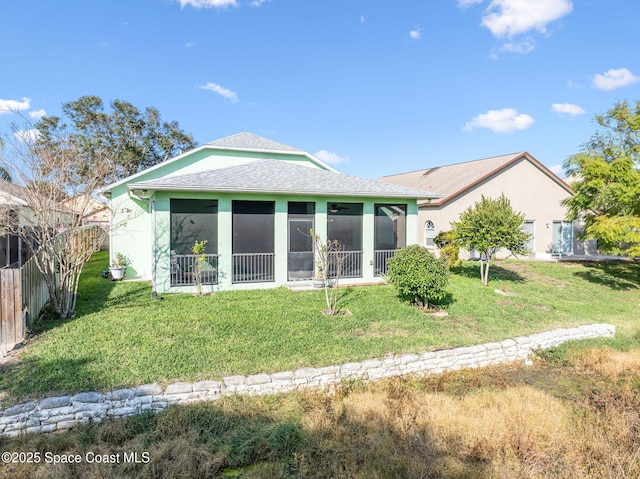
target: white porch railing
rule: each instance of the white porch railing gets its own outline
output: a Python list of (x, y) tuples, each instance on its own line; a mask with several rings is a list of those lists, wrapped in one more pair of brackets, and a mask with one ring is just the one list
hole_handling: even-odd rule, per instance
[(197, 275), (200, 274), (200, 284), (209, 285), (218, 283), (218, 254), (204, 254), (204, 261), (198, 259), (203, 255), (190, 254), (184, 255), (171, 254), (171, 286), (187, 286), (196, 285)]
[(232, 283), (238, 283), (270, 282), (274, 280), (274, 269), (275, 253), (246, 253), (244, 254), (233, 254), (233, 268)]
[(375, 250), (375, 259), (374, 272), (375, 276), (382, 276), (386, 275), (387, 271), (387, 261), (394, 256), (397, 250)]
[(337, 276), (337, 268), (340, 267), (340, 278), (353, 278), (362, 277), (362, 265), (363, 251), (341, 251), (339, 252), (334, 252), (330, 253), (330, 258), (329, 273), (329, 277), (332, 278)]

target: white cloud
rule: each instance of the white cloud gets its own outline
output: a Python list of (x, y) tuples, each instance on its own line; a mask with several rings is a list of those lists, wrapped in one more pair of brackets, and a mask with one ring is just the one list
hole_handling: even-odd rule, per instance
[(214, 83), (210, 82), (203, 85), (198, 86), (198, 88), (211, 91), (218, 94), (231, 101), (235, 103), (239, 102), (237, 95), (233, 91)]
[[(545, 34), (548, 24), (566, 15), (573, 10), (572, 0), (493, 0), (488, 7), (481, 23), (486, 27), (497, 37), (509, 37), (535, 29)], [(459, 0), (458, 4), (467, 6), (479, 2), (472, 0)]]
[(414, 40), (418, 40), (421, 39), (422, 35), (422, 30), (420, 27), (416, 27), (416, 28), (412, 30), (409, 32), (409, 36)]
[(565, 176), (564, 170), (562, 165), (558, 164), (559, 165), (554, 165), (550, 167), (549, 166), (549, 170), (559, 177), (562, 178), (566, 177)]
[(333, 152), (328, 151), (323, 149), (315, 153), (314, 157), (316, 157), (325, 163), (330, 164), (336, 164), (350, 161), (348, 156), (341, 156)]
[(18, 130), (13, 133), (14, 138), (22, 142), (27, 143), (32, 143), (37, 139), (38, 135), (38, 131), (35, 129), (30, 129), (28, 130)]
[(194, 42), (188, 42), (185, 44), (185, 48), (191, 48), (196, 46), (196, 43)]
[(30, 111), (28, 114), (30, 118), (35, 119), (39, 119), (45, 116), (46, 115), (46, 111), (43, 109), (38, 110)]
[(271, 0), (252, 0), (250, 4), (251, 6), (258, 7), (264, 3), (265, 3)]
[(522, 42), (514, 43), (505, 43), (500, 49), (501, 52), (511, 53), (519, 55), (525, 55), (529, 53), (535, 49), (535, 43), (532, 39), (528, 39)]
[(191, 6), (195, 8), (222, 8), (230, 6), (237, 6), (236, 0), (177, 0), (180, 4), (183, 9), (186, 5)]
[(483, 3), (481, 2), (484, 0), (458, 0), (457, 4), (458, 4), (458, 8), (465, 9), (475, 4)]
[(634, 75), (632, 72), (625, 68), (618, 69), (611, 69), (602, 74), (595, 74), (593, 81), (593, 87), (603, 90), (611, 90), (627, 86), (636, 83), (640, 81), (640, 77)]
[(530, 127), (535, 122), (534, 118), (526, 114), (519, 114), (516, 109), (509, 108), (505, 108), (500, 110), (490, 110), (486, 113), (475, 116), (471, 121), (466, 123), (462, 130), (468, 131), (472, 131), (478, 128), (486, 128), (491, 130), (496, 133), (510, 133), (517, 130), (524, 130)]
[(575, 116), (585, 114), (587, 113), (584, 109), (577, 105), (566, 103), (554, 103), (551, 110), (562, 115), (566, 115)]
[(0, 114), (15, 112), (29, 109), (31, 99), (24, 97), (20, 100), (6, 100), (0, 99)]
[(360, 17), (360, 23), (365, 23), (365, 18), (362, 14)]

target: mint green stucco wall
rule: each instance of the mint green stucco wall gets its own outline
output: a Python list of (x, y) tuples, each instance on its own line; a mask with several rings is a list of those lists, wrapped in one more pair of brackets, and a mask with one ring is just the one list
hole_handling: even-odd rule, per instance
[[(182, 291), (191, 292), (195, 288), (186, 286), (170, 287), (170, 212), (169, 207), (171, 198), (190, 199), (218, 199), (218, 269), (220, 276), (218, 285), (204, 285), (202, 291), (209, 292), (222, 290), (268, 288), (280, 286), (288, 283), (288, 240), (288, 201), (309, 201), (316, 203), (315, 231), (322, 238), (326, 238), (327, 230), (327, 203), (333, 202), (356, 203), (363, 203), (363, 276), (359, 278), (342, 279), (341, 284), (377, 282), (381, 279), (374, 275), (374, 205), (380, 203), (407, 204), (407, 244), (417, 243), (417, 208), (415, 200), (409, 201), (386, 198), (332, 197), (307, 197), (280, 195), (212, 194), (174, 193), (159, 193), (155, 199), (156, 231), (156, 288), (158, 292)], [(232, 262), (232, 217), (231, 208), (233, 200), (275, 201), (275, 281), (264, 283), (233, 284), (231, 280)]]

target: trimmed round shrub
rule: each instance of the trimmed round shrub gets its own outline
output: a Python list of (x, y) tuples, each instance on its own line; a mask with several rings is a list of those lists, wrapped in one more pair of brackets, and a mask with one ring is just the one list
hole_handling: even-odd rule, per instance
[(424, 247), (417, 245), (411, 245), (398, 250), (394, 256), (387, 261), (388, 269), (386, 278), (388, 282), (396, 287), (402, 297), (421, 307), (428, 307), (430, 303), (437, 302), (445, 297), (449, 279), (449, 270), (445, 258), (437, 258)]

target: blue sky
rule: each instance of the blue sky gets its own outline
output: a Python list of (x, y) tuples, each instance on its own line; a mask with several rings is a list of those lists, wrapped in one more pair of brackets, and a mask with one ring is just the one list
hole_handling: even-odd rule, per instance
[[(637, 0), (428, 0), (367, 1), (265, 0), (23, 0), (3, 2), (0, 8), (0, 110), (14, 109), (29, 117), (61, 114), (61, 104), (89, 94), (100, 96), (107, 104), (114, 99), (129, 101), (139, 108), (158, 107), (164, 120), (176, 121), (201, 144), (245, 130), (303, 149), (323, 159), (342, 172), (369, 178), (526, 150), (554, 170), (595, 132), (594, 116), (607, 110), (618, 100), (640, 100), (640, 38), (637, 33), (640, 4)], [(0, 113), (0, 129), (16, 117)]]

